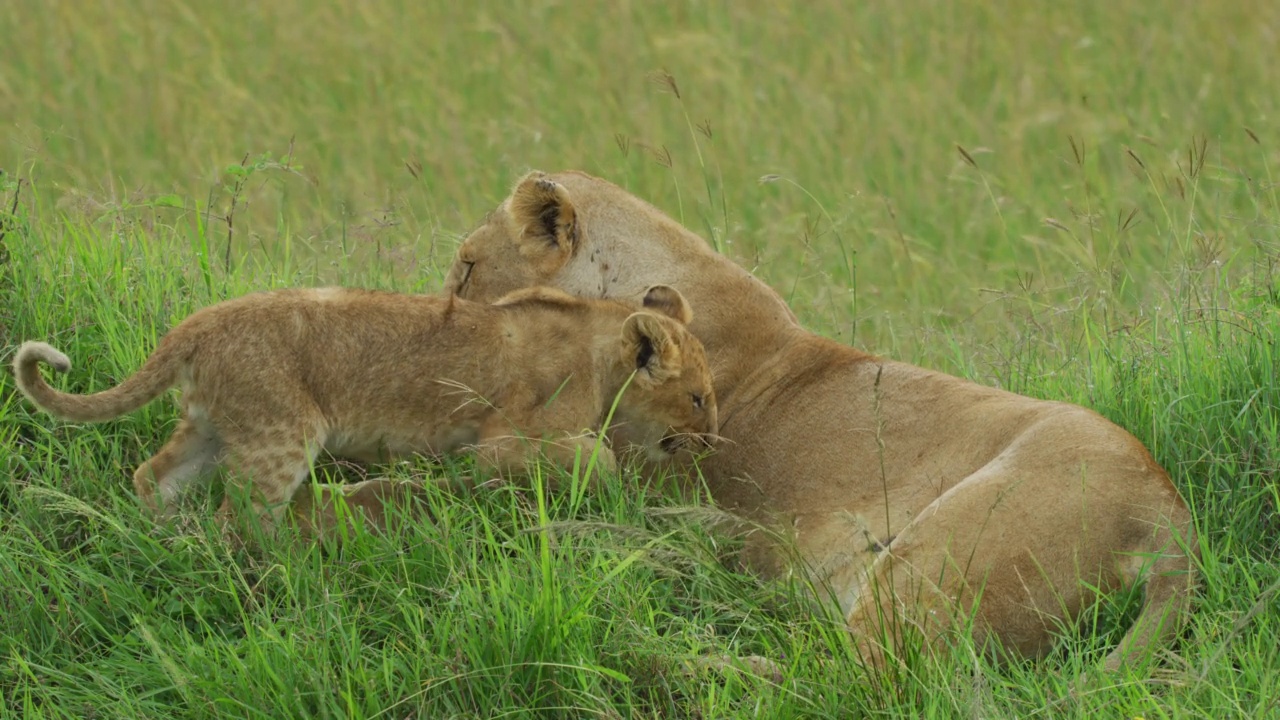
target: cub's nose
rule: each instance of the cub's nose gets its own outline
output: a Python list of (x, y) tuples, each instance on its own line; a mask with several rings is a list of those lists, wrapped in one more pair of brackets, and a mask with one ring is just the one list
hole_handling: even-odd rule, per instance
[(667, 454), (674, 454), (680, 447), (682, 443), (681, 435), (668, 435), (659, 441), (659, 446), (662, 451)]

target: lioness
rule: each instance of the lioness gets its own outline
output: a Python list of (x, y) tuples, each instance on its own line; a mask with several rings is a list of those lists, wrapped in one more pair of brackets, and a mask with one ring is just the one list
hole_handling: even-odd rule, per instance
[[(685, 326), (693, 315), (681, 294), (661, 284), (648, 289), (641, 303), (578, 299), (550, 288), (521, 289), (489, 305), (459, 299), (339, 288), (285, 290), (248, 295), (199, 310), (166, 334), (142, 368), (115, 388), (89, 395), (66, 394), (47, 386), (37, 367), (43, 362), (63, 373), (71, 368), (69, 358), (44, 342), (23, 343), (14, 362), (18, 387), (38, 407), (64, 420), (101, 422), (139, 408), (176, 384), (183, 386), (183, 417), (168, 443), (134, 473), (135, 490), (146, 507), (167, 512), (190, 485), (220, 464), (233, 472), (239, 483), (249, 483), (255, 511), (271, 525), (277, 520), (321, 450), (356, 459), (377, 460), (408, 453), (443, 453), (474, 445), (480, 466), (504, 472), (518, 471), (539, 450), (570, 468), (581, 450), (583, 467), (597, 442), (588, 431), (599, 431), (617, 397), (613, 421), (627, 430), (627, 438), (662, 456), (696, 448), (717, 432), (716, 401), (703, 349)], [(601, 446), (598, 464), (613, 466), (612, 452)], [(232, 512), (229, 496), (219, 512), (225, 520)]]
[[(1189, 509), (1164, 472), (1136, 438), (1092, 411), (1074, 405), (1032, 399), (864, 353), (804, 330), (776, 292), (660, 211), (609, 182), (577, 172), (531, 172), (460, 246), (445, 287), (463, 297), (484, 301), (530, 285), (551, 285), (581, 297), (639, 298), (650, 283), (664, 282), (687, 294), (700, 313), (689, 328), (703, 342), (715, 370), (723, 443), (700, 467), (718, 504), (789, 537), (811, 576), (835, 598), (871, 664), (883, 663), (878, 626), (904, 620), (918, 627), (931, 646), (960, 619), (972, 617), (974, 639), (1016, 657), (1040, 657), (1050, 649), (1053, 633), (1099, 594), (1146, 579), (1143, 611), (1105, 665), (1112, 670), (1174, 635), (1188, 610), (1198, 552)], [(778, 574), (790, 566), (778, 544), (756, 531), (748, 540), (743, 560), (765, 574)]]

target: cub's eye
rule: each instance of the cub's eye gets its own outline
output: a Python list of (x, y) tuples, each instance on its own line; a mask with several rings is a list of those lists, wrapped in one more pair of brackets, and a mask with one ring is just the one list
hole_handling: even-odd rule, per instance
[(693, 405), (695, 409), (703, 409), (704, 399), (702, 395), (694, 393), (695, 394), (691, 394), (691, 398)]

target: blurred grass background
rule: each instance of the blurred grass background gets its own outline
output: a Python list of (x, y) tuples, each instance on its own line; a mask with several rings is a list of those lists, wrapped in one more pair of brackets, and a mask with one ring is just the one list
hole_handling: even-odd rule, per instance
[[(1049, 5), (1011, 2), (785, 3), (746, 2), (610, 3), (229, 2), (214, 4), (136, 0), (108, 4), (15, 0), (0, 8), (0, 32), (28, 41), (11, 47), (0, 67), (0, 167), (31, 179), (68, 212), (98, 212), (177, 193), (190, 212), (228, 213), (231, 193), (226, 167), (268, 153), (303, 170), (258, 175), (241, 192), (237, 252), (274, 249), (283, 226), (322, 256), (374, 244), (394, 269), (427, 276), (525, 169), (579, 168), (613, 179), (674, 215), (785, 292), (809, 325), (864, 346), (956, 369), (936, 331), (984, 340), (1018, 333), (1083, 300), (1113, 326), (1123, 326), (1164, 292), (1210, 269), (1247, 277), (1276, 256), (1278, 115), (1276, 44), (1280, 6), (1265, 2), (1191, 3), (1095, 2)], [(391, 252), (407, 246), (431, 251), (409, 257)]]

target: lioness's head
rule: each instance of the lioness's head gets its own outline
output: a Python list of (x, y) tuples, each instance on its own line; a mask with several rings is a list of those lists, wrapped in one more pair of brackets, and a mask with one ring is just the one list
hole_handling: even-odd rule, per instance
[(617, 409), (612, 436), (616, 446), (637, 445), (649, 451), (650, 459), (659, 460), (681, 451), (696, 452), (708, 449), (718, 430), (717, 409), (711, 374), (702, 344), (686, 328), (693, 315), (683, 296), (670, 286), (659, 285), (649, 288), (643, 300), (643, 309), (626, 317), (621, 334), (621, 357), (626, 366), (635, 368), (635, 374)]
[(460, 247), (447, 277), (445, 290), (464, 298), (481, 302), (491, 302), (515, 290), (542, 285), (561, 287), (561, 283), (551, 282), (578, 250), (580, 232), (575, 209), (566, 189), (540, 172), (533, 172), (525, 176), (501, 205), (487, 216), (483, 224), (469, 235)]

